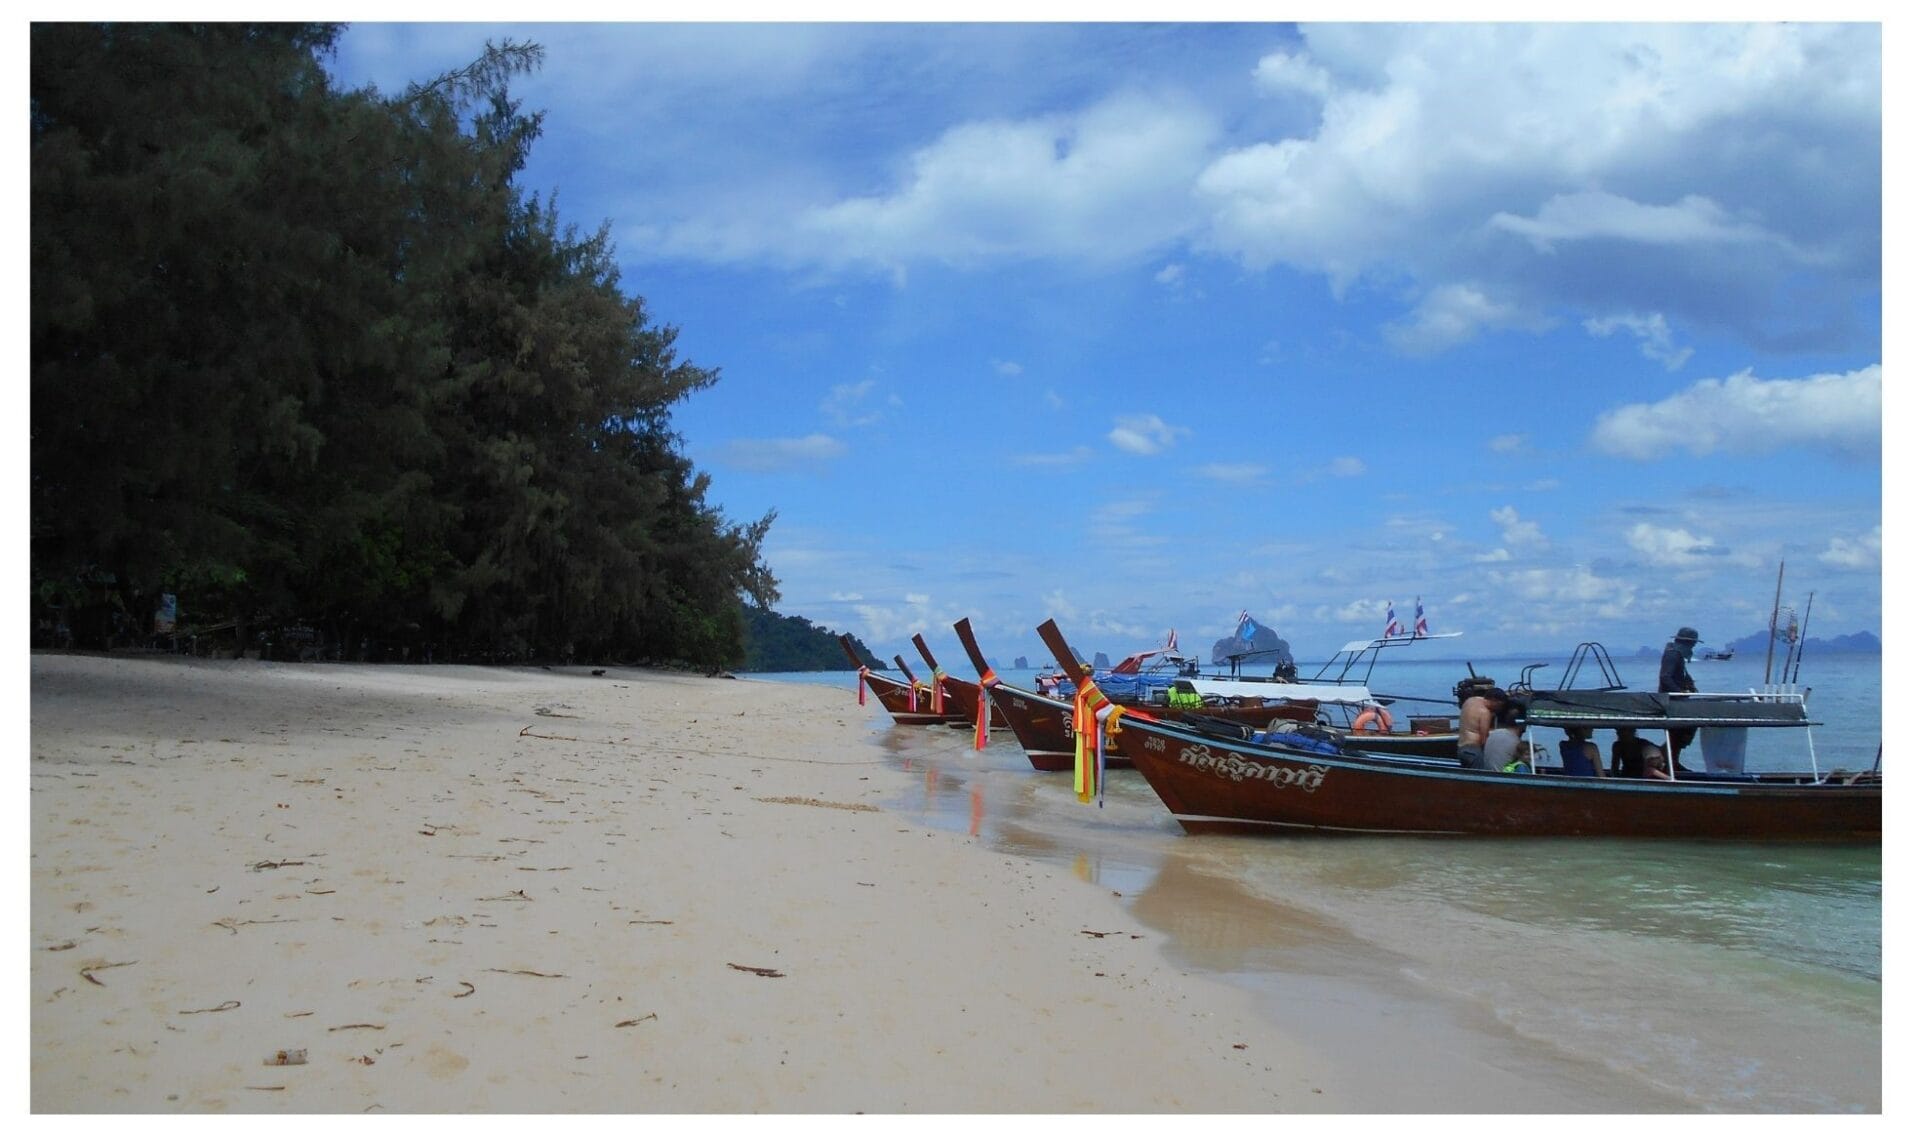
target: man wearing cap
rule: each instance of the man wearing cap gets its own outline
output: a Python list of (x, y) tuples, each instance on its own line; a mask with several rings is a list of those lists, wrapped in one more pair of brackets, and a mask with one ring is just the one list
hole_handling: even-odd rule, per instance
[[(1676, 633), (1675, 637), (1664, 649), (1660, 665), (1658, 691), (1663, 694), (1698, 692), (1697, 688), (1687, 668), (1687, 661), (1700, 637), (1696, 629), (1684, 625)], [(1693, 741), (1696, 729), (1674, 729), (1668, 731), (1672, 741), (1672, 754), (1676, 767), (1680, 751)]]

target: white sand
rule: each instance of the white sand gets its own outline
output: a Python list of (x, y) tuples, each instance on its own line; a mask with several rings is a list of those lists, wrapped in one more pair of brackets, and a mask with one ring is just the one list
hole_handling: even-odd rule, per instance
[[(1329, 1065), (1228, 985), (1177, 970), (1110, 891), (877, 809), (900, 785), (848, 691), (646, 673), (316, 665), (35, 655), (31, 672), (31, 1104), (34, 1112), (1097, 1112), (1375, 1110), (1396, 1091)], [(266, 1066), (281, 1051), (305, 1051), (304, 1065)]]

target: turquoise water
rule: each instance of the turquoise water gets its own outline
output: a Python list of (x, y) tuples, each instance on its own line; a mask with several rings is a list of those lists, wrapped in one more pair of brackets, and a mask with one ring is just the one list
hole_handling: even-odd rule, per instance
[[(1619, 1110), (1874, 1112), (1881, 1110), (1882, 866), (1880, 847), (1801, 846), (1621, 840), (1268, 839), (1185, 835), (1136, 773), (1115, 770), (1100, 808), (1077, 803), (1067, 775), (1034, 772), (1009, 739), (974, 754), (969, 731), (894, 728), (872, 704), (872, 743), (893, 754), (903, 777), (897, 809), (932, 826), (968, 832), (998, 851), (1055, 862), (1123, 896), (1143, 922), (1167, 933), (1181, 961), (1259, 989), (1264, 980), (1301, 974), (1354, 979), (1438, 1006), (1501, 1040), (1514, 1064), (1616, 1090)], [(1810, 686), (1816, 753), (1822, 768), (1871, 766), (1881, 739), (1879, 657), (1809, 658), (1800, 683)], [(1377, 692), (1443, 699), (1465, 670), (1463, 662), (1397, 662), (1378, 665), (1369, 684)], [(1800, 729), (1755, 737), (1748, 768), (1805, 768), (1809, 753)], [(1759, 685), (1759, 659), (1693, 665), (1703, 691)], [(1628, 686), (1651, 687), (1657, 661), (1617, 661)], [(853, 697), (852, 674), (754, 675), (834, 685)], [(1518, 679), (1521, 662), (1474, 664), (1503, 683)], [(1558, 685), (1562, 664), (1534, 671), (1538, 688)]]

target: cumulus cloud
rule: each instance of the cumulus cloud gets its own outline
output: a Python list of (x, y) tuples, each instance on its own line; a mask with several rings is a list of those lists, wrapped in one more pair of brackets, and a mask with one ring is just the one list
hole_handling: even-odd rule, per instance
[(1821, 374), (1802, 379), (1760, 380), (1747, 370), (1721, 380), (1705, 379), (1661, 402), (1623, 406), (1601, 415), (1593, 430), (1590, 442), (1603, 453), (1647, 461), (1682, 451), (1701, 457), (1718, 451), (1760, 453), (1788, 447), (1810, 447), (1852, 458), (1868, 458), (1879, 451), (1881, 435), (1881, 366), (1876, 364), (1843, 374)]
[(1641, 521), (1625, 534), (1628, 545), (1646, 557), (1652, 564), (1660, 566), (1699, 567), (1703, 558), (1726, 555), (1726, 549), (1716, 547), (1714, 539), (1699, 536), (1680, 528), (1663, 528)]
[(797, 263), (885, 267), (925, 260), (966, 267), (1043, 258), (1114, 264), (1148, 255), (1192, 231), (1198, 221), (1189, 188), (1208, 158), (1218, 129), (1210, 114), (1182, 95), (1122, 92), (1077, 112), (957, 124), (911, 155), (897, 184), (879, 193), (818, 205), (745, 234), (735, 230), (754, 219), (720, 218), (682, 226), (665, 239), (668, 246), (705, 258), (732, 259), (748, 249)]
[(998, 374), (1011, 377), (1020, 375), (1023, 371), (1023, 367), (1018, 362), (995, 359), (990, 361), (991, 368)]
[(1333, 81), (1327, 71), (1305, 57), (1282, 51), (1261, 58), (1254, 71), (1256, 83), (1264, 90), (1277, 93), (1296, 92), (1324, 99), (1333, 92)]
[(1643, 356), (1659, 363), (1670, 371), (1680, 369), (1693, 354), (1692, 348), (1677, 347), (1664, 316), (1658, 312), (1650, 315), (1623, 314), (1585, 320), (1583, 325), (1589, 333), (1598, 337), (1607, 337), (1618, 331), (1624, 331), (1640, 341), (1640, 349)]
[[(1270, 55), (1254, 72), (1259, 87), (1306, 91), (1325, 100), (1316, 127), (1304, 136), (1259, 140), (1223, 153), (1200, 175), (1196, 190), (1211, 212), (1202, 243), (1255, 268), (1281, 264), (1327, 275), (1337, 291), (1368, 277), (1414, 283), (1421, 308), (1389, 333), (1403, 349), (1438, 351), (1484, 330), (1530, 327), (1530, 320), (1564, 307), (1600, 316), (1652, 300), (1669, 315), (1762, 337), (1768, 324), (1788, 323), (1809, 337), (1835, 341), (1853, 328), (1845, 297), (1872, 294), (1879, 276), (1880, 34), (1872, 25), (1549, 24), (1306, 25), (1303, 47)], [(1790, 299), (1781, 285), (1809, 267), (1822, 272), (1835, 301), (1823, 307)]]
[(1107, 435), (1110, 443), (1124, 451), (1138, 455), (1154, 455), (1170, 447), (1182, 437), (1191, 435), (1191, 429), (1170, 425), (1156, 415), (1144, 414), (1118, 417), (1114, 427)]
[(1506, 562), (1512, 560), (1512, 554), (1507, 548), (1501, 547), (1479, 555), (1475, 556), (1474, 561), (1478, 563), (1489, 563)]
[(723, 465), (749, 472), (773, 472), (800, 469), (842, 456), (847, 451), (844, 443), (830, 436), (818, 433), (799, 438), (735, 439), (719, 450), (717, 460)]
[(1834, 537), (1830, 539), (1828, 549), (1819, 555), (1820, 562), (1845, 569), (1860, 570), (1878, 569), (1881, 559), (1881, 525), (1876, 525), (1872, 530), (1856, 537)]

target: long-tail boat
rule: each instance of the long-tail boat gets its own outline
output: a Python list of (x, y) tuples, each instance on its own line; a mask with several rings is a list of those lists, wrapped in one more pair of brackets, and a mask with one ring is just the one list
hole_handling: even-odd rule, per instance
[(944, 710), (934, 712), (932, 692), (918, 684), (896, 656), (896, 663), (902, 665), (902, 672), (910, 679), (905, 682), (873, 672), (855, 650), (851, 636), (844, 634), (838, 639), (850, 661), (858, 668), (857, 688), (860, 692), (860, 703), (864, 704), (866, 691), (870, 691), (896, 724), (914, 725), (943, 724), (958, 717)]
[[(980, 686), (1003, 719), (1035, 769), (1043, 771), (1067, 771), (1074, 765), (1074, 738), (1072, 726), (1072, 705), (1068, 702), (1001, 682), (990, 666), (979, 646), (968, 619), (964, 618), (954, 624), (955, 633), (980, 676)], [(976, 726), (975, 748), (985, 747), (985, 733)], [(1124, 763), (1116, 753), (1111, 759), (1115, 763)]]
[[(1527, 695), (1526, 728), (1630, 728), (1650, 732), (1696, 728), (1715, 771), (1680, 770), (1677, 780), (1570, 775), (1567, 768), (1535, 764), (1531, 773), (1485, 771), (1442, 758), (1372, 754), (1326, 746), (1315, 752), (1285, 732), (1263, 733), (1122, 713), (1112, 715), (1108, 734), (1187, 831), (1274, 834), (1320, 833), (1503, 836), (1615, 836), (1772, 841), (1878, 841), (1882, 835), (1881, 784), (1877, 758), (1870, 772), (1821, 771), (1813, 750), (1803, 694), (1774, 691), (1676, 696), (1622, 690), (1561, 690)], [(1753, 728), (1809, 729), (1809, 772), (1752, 774), (1728, 769), (1743, 765), (1745, 736)]]
[[(933, 656), (922, 635), (914, 634), (912, 642), (932, 672), (932, 683), (942, 691), (942, 708), (958, 713), (963, 719), (949, 722), (952, 727), (974, 726), (983, 702), (980, 685), (946, 673)], [(990, 698), (987, 702), (989, 717), (987, 727), (1005, 727), (1004, 717), (992, 707)]]

